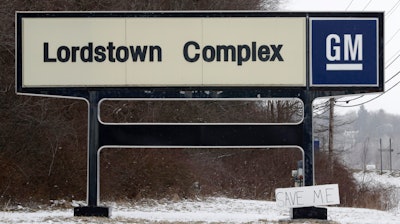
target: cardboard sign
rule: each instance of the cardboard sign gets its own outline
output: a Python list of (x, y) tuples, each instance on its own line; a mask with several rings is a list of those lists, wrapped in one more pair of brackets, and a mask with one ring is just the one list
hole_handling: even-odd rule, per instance
[(338, 184), (331, 184), (329, 185), (323, 185), (302, 187), (288, 188), (279, 188), (275, 190), (275, 194), (276, 198), (277, 206), (282, 207), (287, 207), (291, 208), (300, 207), (319, 206), (324, 205), (333, 205), (340, 204), (339, 191)]

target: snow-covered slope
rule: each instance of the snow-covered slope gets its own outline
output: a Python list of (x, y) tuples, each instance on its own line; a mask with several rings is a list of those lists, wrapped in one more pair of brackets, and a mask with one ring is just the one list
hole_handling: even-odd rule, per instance
[[(199, 201), (180, 201), (176, 202), (170, 201), (156, 201), (150, 200), (129, 204), (122, 205), (114, 203), (107, 204), (114, 208), (111, 219), (103, 218), (73, 217), (72, 209), (59, 209), (32, 211), (27, 211), (21, 207), (21, 211), (4, 212), (0, 212), (0, 223), (150, 223), (154, 222), (171, 223), (216, 223), (276, 223), (283, 220), (289, 220), (289, 209), (279, 209), (274, 202), (250, 200), (244, 200), (221, 198), (209, 198)], [(367, 209), (328, 207), (328, 219), (334, 223), (378, 223), (382, 224), (386, 223), (391, 224), (400, 223), (400, 214), (395, 212), (387, 212)]]
[[(123, 204), (111, 202), (105, 204), (113, 209), (111, 218), (74, 217), (72, 209), (49, 209), (33, 211), (30, 209), (19, 207), (11, 211), (0, 211), (0, 223), (152, 223), (156, 222), (163, 223), (266, 223), (278, 223), (281, 221), (288, 221), (290, 217), (289, 213), (289, 209), (278, 208), (275, 202), (266, 201), (250, 200), (231, 199), (220, 197), (195, 200), (169, 201), (170, 200), (147, 200)], [(367, 223), (376, 224), (396, 224), (400, 223), (400, 211), (399, 207), (390, 211), (381, 211), (368, 209), (350, 208), (328, 207), (328, 215), (329, 223), (342, 223), (363, 224)], [(395, 177), (387, 174), (381, 176), (376, 173), (356, 173), (355, 176), (358, 181), (367, 181), (372, 184), (385, 184), (388, 186), (400, 187), (400, 177)], [(302, 220), (297, 223), (313, 223), (311, 222)], [(76, 202), (72, 203), (76, 206)]]

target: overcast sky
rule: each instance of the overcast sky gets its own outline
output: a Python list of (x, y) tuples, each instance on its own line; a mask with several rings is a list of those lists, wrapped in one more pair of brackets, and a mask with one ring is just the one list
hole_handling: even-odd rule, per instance
[[(400, 115), (400, 83), (400, 74), (396, 75), (400, 70), (400, 1), (398, 0), (286, 0), (286, 2), (282, 7), (284, 11), (324, 11), (359, 12), (366, 11), (385, 12), (385, 18), (384, 22), (385, 26), (385, 30), (384, 34), (385, 38), (385, 85), (385, 94), (370, 94), (362, 97), (352, 96), (338, 99), (337, 105), (336, 109), (340, 112), (345, 112), (349, 110), (358, 110), (359, 106), (352, 106), (363, 104), (368, 111), (374, 111), (382, 109), (389, 113)], [(352, 100), (348, 103), (342, 102), (342, 101)], [(376, 98), (375, 101), (371, 99)]]

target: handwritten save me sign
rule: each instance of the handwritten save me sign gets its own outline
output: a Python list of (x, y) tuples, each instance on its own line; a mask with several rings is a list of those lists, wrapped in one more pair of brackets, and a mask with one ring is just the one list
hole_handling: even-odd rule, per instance
[(319, 206), (324, 205), (331, 205), (340, 204), (339, 191), (338, 184), (331, 184), (329, 185), (323, 185), (302, 187), (288, 188), (279, 188), (275, 190), (275, 194), (276, 198), (277, 206), (282, 207), (287, 207), (291, 208), (300, 207)]

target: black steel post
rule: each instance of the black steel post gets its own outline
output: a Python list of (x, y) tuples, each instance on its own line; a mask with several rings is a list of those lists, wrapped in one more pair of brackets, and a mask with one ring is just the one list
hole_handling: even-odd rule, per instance
[(99, 132), (98, 109), (98, 104), (100, 100), (99, 96), (97, 91), (89, 91), (89, 103), (88, 126), (88, 162), (87, 167), (88, 171), (87, 175), (87, 200), (88, 206), (74, 208), (74, 216), (93, 216), (110, 217), (112, 211), (107, 207), (98, 207), (99, 199), (99, 166), (98, 161), (99, 139)]
[(312, 122), (312, 98), (310, 95), (309, 91), (306, 91), (303, 101), (304, 103), (304, 117), (303, 124), (304, 122), (303, 131), (303, 145), (302, 145), (304, 152), (304, 186), (310, 186), (314, 185), (314, 159), (313, 144), (313, 140), (312, 135), (313, 137)]
[(87, 198), (88, 206), (94, 207), (98, 205), (99, 186), (98, 185), (98, 163), (97, 154), (99, 147), (99, 133), (98, 110), (98, 101), (97, 92), (93, 91), (94, 92), (90, 92), (89, 99), (89, 108), (88, 141), (88, 187)]
[[(302, 100), (304, 105), (304, 109), (303, 132), (303, 142), (302, 147), (304, 151), (304, 186), (310, 186), (314, 185), (314, 161), (313, 144), (313, 140), (312, 119), (313, 111), (312, 104), (315, 96), (311, 94), (310, 87), (310, 70), (309, 66), (306, 66), (306, 88), (303, 92)], [(309, 56), (308, 58), (310, 52), (307, 50), (306, 64), (309, 65)], [(306, 30), (307, 36), (309, 33), (309, 24), (307, 21), (306, 26)], [(309, 43), (307, 40), (306, 44), (306, 48), (309, 49)]]
[[(312, 102), (314, 98), (309, 91), (305, 91), (302, 98), (304, 105), (303, 135), (303, 141), (302, 146), (304, 153), (304, 186), (314, 186), (314, 160), (313, 141), (312, 118)], [(292, 219), (306, 219), (310, 218), (315, 219), (320, 219), (327, 220), (327, 209), (319, 207), (303, 207), (301, 208), (290, 208), (290, 215)]]

